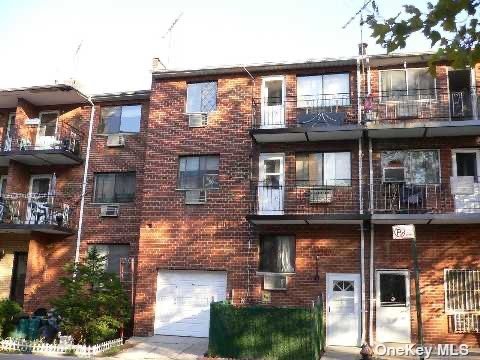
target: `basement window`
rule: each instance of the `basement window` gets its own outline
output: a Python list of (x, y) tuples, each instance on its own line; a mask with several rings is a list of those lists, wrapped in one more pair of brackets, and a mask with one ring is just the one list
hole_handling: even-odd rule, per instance
[(187, 84), (187, 91), (186, 112), (187, 114), (202, 113), (208, 113), (216, 110), (217, 104), (217, 82), (213, 81), (209, 82), (205, 82), (191, 83)]
[(265, 235), (260, 240), (260, 255), (259, 272), (270, 273), (293, 273), (295, 270), (295, 239), (293, 236), (279, 235)]
[(101, 117), (98, 129), (98, 133), (107, 135), (114, 134), (128, 134), (139, 133), (140, 129), (141, 115), (142, 105), (128, 105), (126, 106), (120, 106), (102, 107), (101, 112)]

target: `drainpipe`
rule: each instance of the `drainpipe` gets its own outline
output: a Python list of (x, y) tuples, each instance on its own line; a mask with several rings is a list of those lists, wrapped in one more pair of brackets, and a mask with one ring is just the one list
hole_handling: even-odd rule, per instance
[(362, 113), (361, 100), (361, 74), (360, 63), (361, 57), (360, 55), (357, 59), (357, 70), (356, 74), (357, 78), (357, 101), (358, 123), (360, 124), (362, 120), (362, 116), (361, 111)]
[(77, 238), (75, 254), (75, 263), (79, 263), (80, 251), (81, 235), (83, 224), (83, 219), (85, 199), (86, 190), (88, 175), (90, 155), (93, 126), (95, 110), (95, 106), (90, 97), (86, 100), (90, 103), (91, 107), (90, 119), (88, 136), (87, 145), (86, 157), (85, 162), (83, 179), (82, 186), (81, 198), (80, 211), (79, 222), (77, 234)]
[(365, 303), (366, 296), (365, 291), (365, 254), (364, 231), (363, 220), (360, 226), (361, 235), (360, 233), (361, 247), (361, 291), (361, 312), (362, 320), (361, 341), (361, 345), (365, 344), (366, 338), (366, 319), (365, 312), (366, 308)]
[[(369, 342), (372, 346), (374, 342), (373, 333), (373, 321), (374, 295), (374, 234), (374, 224), (370, 222), (370, 266), (369, 275), (370, 279), (369, 284), (369, 294), (370, 298), (369, 315)], [(373, 139), (369, 138), (369, 186), (370, 198), (369, 200), (370, 214), (373, 214), (374, 210), (374, 196), (373, 189), (374, 191), (373, 180), (373, 159), (372, 140)]]

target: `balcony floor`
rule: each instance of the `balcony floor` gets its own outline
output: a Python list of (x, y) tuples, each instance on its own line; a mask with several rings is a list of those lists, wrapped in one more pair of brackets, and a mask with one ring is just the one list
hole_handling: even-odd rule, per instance
[(277, 224), (290, 225), (288, 224), (299, 225), (331, 224), (360, 224), (369, 217), (365, 215), (357, 214), (331, 214), (327, 215), (248, 215), (247, 220), (253, 224), (259, 225), (268, 224), (274, 225)]
[(259, 143), (288, 142), (303, 142), (314, 141), (337, 140), (346, 140), (357, 139), (361, 137), (364, 129), (359, 125), (351, 124), (349, 125), (336, 126), (308, 127), (274, 128), (263, 128), (250, 130), (250, 134), (255, 141)]
[(4, 223), (0, 225), (0, 233), (31, 233), (33, 232), (46, 234), (61, 235), (67, 236), (75, 234), (75, 230), (68, 228), (55, 225), (41, 224), (18, 224)]
[(30, 166), (68, 165), (77, 165), (82, 163), (83, 159), (69, 151), (52, 149), (47, 149), (43, 150), (10, 151), (0, 151), (0, 166), (8, 166), (10, 160), (12, 160)]
[(433, 214), (371, 214), (371, 222), (375, 224), (473, 224), (480, 223), (480, 212), (478, 213), (455, 213)]

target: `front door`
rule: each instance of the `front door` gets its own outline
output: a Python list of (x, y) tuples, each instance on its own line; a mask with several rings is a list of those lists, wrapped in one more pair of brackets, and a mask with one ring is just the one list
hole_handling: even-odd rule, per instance
[(408, 271), (400, 270), (379, 270), (376, 274), (376, 341), (380, 343), (390, 342), (403, 343), (410, 343), (410, 331), (411, 327), (410, 318), (410, 302), (409, 279)]
[(274, 76), (268, 77), (262, 79), (261, 125), (262, 128), (280, 128), (285, 126), (285, 113), (284, 115), (285, 107), (285, 84), (283, 76)]
[(46, 112), (40, 113), (40, 123), (37, 130), (37, 134), (35, 146), (36, 149), (50, 149), (55, 147), (56, 143), (57, 123), (59, 114), (55, 111), (56, 112)]
[(452, 120), (461, 120), (467, 118), (472, 118), (473, 112), (472, 94), (471, 81), (471, 72), (468, 68), (464, 70), (449, 70), (448, 75), (448, 80), (450, 100), (450, 112)]
[(51, 216), (50, 212), (49, 201), (51, 189), (50, 190), (52, 176), (47, 174), (48, 175), (32, 175), (30, 181), (30, 187), (27, 202), (27, 215), (26, 219), (27, 224), (44, 224), (48, 223)]
[(360, 290), (360, 274), (337, 274), (329, 273), (327, 276), (327, 310), (326, 325), (327, 323), (326, 341), (327, 345), (360, 346), (361, 330)]
[(284, 206), (284, 156), (283, 152), (278, 154), (260, 154), (259, 161), (259, 172), (258, 195), (258, 213), (265, 215), (279, 215), (283, 214)]
[(5, 137), (3, 149), (5, 151), (11, 151), (13, 133), (15, 126), (15, 113), (10, 113), (8, 117), (7, 127)]
[(14, 252), (14, 261), (13, 265), (11, 286), (10, 295), (10, 299), (22, 305), (23, 305), (25, 284), (27, 265), (27, 252)]
[(462, 213), (469, 213), (480, 212), (480, 196), (479, 175), (478, 171), (480, 168), (480, 150), (476, 149), (456, 149), (452, 151), (452, 192), (455, 198), (455, 212)]

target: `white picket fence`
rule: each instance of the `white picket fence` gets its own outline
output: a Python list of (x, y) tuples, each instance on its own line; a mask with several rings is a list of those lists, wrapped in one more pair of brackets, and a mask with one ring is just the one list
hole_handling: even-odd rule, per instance
[(117, 339), (90, 346), (86, 345), (60, 344), (50, 344), (39, 341), (31, 341), (23, 339), (16, 339), (8, 338), (0, 341), (0, 349), (6, 351), (16, 351), (34, 353), (44, 353), (57, 354), (68, 353), (74, 351), (76, 356), (83, 357), (92, 357), (112, 348), (123, 344), (122, 338)]

